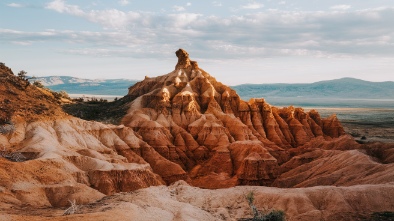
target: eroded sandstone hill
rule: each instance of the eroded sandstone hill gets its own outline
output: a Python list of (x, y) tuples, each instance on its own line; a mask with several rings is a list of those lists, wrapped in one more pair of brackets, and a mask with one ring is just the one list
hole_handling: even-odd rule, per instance
[(151, 78), (147, 77), (142, 81), (129, 88), (128, 96), (134, 99), (127, 114), (121, 122), (132, 129), (146, 142), (167, 159), (181, 166), (177, 171), (169, 172), (167, 168), (153, 167), (154, 171), (159, 174), (169, 183), (178, 179), (190, 180), (193, 185), (208, 188), (227, 187), (237, 185), (270, 185), (280, 173), (279, 165), (288, 160), (290, 156), (287, 150), (299, 147), (315, 139), (331, 140), (345, 134), (343, 129), (335, 115), (322, 120), (317, 111), (306, 112), (301, 108), (277, 108), (270, 105), (263, 99), (252, 99), (248, 102), (242, 101), (234, 90), (218, 81), (198, 66), (197, 62), (190, 60), (188, 53), (180, 48), (176, 53), (178, 61), (173, 72), (162, 76)]
[[(146, 214), (146, 204), (155, 205), (152, 211), (160, 211), (160, 216), (148, 220), (160, 220), (164, 216), (170, 220), (186, 220), (191, 217), (197, 220), (235, 220), (244, 216), (248, 209), (247, 203), (242, 203), (245, 192), (251, 190), (259, 192), (257, 206), (284, 210), (290, 220), (315, 220), (317, 216), (324, 220), (348, 220), (362, 213), (367, 214), (378, 211), (394, 210), (394, 200), (390, 195), (394, 188), (394, 145), (377, 143), (369, 144), (359, 144), (346, 134), (335, 115), (322, 120), (317, 111), (306, 112), (301, 108), (288, 107), (282, 108), (273, 107), (262, 99), (252, 99), (247, 102), (241, 100), (234, 90), (222, 84), (189, 59), (187, 52), (181, 49), (176, 52), (178, 60), (175, 70), (165, 75), (146, 79), (129, 88), (129, 93), (121, 101), (120, 106), (129, 108), (120, 125), (115, 125), (83, 120), (64, 113), (61, 107), (61, 101), (45, 90), (23, 83), (4, 65), (0, 67), (0, 116), (2, 120), (0, 124), (0, 214), (11, 214), (12, 219), (24, 220), (22, 213), (28, 215), (31, 220), (43, 220), (37, 208), (64, 207), (69, 205), (69, 200), (76, 200), (77, 204), (91, 204), (80, 212), (90, 214), (75, 217), (93, 220), (110, 210), (108, 220), (124, 212), (117, 201), (129, 200), (121, 205), (128, 210), (126, 217), (144, 217), (137, 214)], [(130, 194), (101, 199), (106, 195), (173, 183), (179, 180), (177, 187), (159, 187), (146, 190), (146, 196), (152, 196), (152, 200), (143, 200)], [(332, 186), (300, 190), (279, 190), (275, 188), (241, 187), (215, 192), (211, 192), (188, 186), (184, 181), (193, 186), (213, 189), (243, 185), (291, 187)], [(235, 191), (236, 202), (226, 202), (228, 191)], [(59, 215), (59, 211), (45, 210), (50, 217)], [(216, 194), (220, 198), (219, 202), (207, 196)], [(26, 208), (36, 208), (34, 213), (27, 213)], [(172, 200), (161, 199), (161, 192)], [(332, 194), (333, 199), (324, 197), (326, 192)], [(183, 189), (187, 189), (187, 195), (178, 194)], [(205, 203), (207, 198), (219, 204)], [(385, 202), (383, 207), (378, 206), (381, 201)], [(338, 188), (333, 186), (349, 186)]]
[(0, 209), (18, 206), (46, 207), (53, 206), (65, 206), (69, 204), (68, 200), (74, 199), (79, 203), (93, 202), (107, 194), (123, 191), (129, 191), (154, 185), (161, 185), (165, 183), (162, 178), (153, 172), (151, 166), (145, 161), (160, 163), (160, 161), (167, 161), (148, 145), (130, 128), (122, 126), (108, 125), (92, 121), (87, 121), (70, 116), (61, 109), (62, 98), (55, 97), (51, 91), (29, 84), (25, 79), (15, 76), (11, 69), (1, 63), (0, 68), (0, 177)]
[(62, 101), (61, 97), (57, 98), (55, 97), (56, 93), (52, 93), (49, 91), (32, 85), (25, 79), (15, 76), (11, 69), (0, 62), (0, 124), (11, 123), (11, 118), (15, 118), (13, 120), (22, 119), (25, 121), (32, 121), (48, 119), (53, 119), (66, 116), (59, 105)]

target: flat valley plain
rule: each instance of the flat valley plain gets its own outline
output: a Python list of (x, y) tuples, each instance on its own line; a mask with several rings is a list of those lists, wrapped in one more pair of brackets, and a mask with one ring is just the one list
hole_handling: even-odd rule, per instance
[(307, 111), (314, 109), (318, 111), (323, 118), (331, 115), (336, 114), (346, 132), (353, 136), (358, 142), (372, 142), (376, 141), (388, 143), (394, 143), (394, 100), (390, 99), (357, 99), (325, 98), (288, 97), (265, 97), (265, 100), (272, 105), (280, 107), (286, 107), (292, 105), (296, 107), (301, 107)]

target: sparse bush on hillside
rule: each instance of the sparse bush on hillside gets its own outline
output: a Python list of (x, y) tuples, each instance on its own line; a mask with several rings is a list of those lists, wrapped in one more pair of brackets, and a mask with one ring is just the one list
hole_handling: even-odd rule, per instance
[[(99, 99), (95, 97), (87, 98), (89, 97), (80, 97), (78, 98), (74, 98), (73, 101), (78, 102), (83, 102), (89, 104), (93, 104), (108, 103), (108, 100), (106, 99), (101, 98)], [(118, 99), (114, 100), (117, 101), (117, 100)]]
[(69, 200), (70, 204), (70, 207), (66, 209), (64, 213), (62, 214), (65, 215), (71, 215), (76, 213), (80, 207), (81, 206), (77, 205), (75, 199), (73, 201)]
[(71, 99), (67, 93), (68, 92), (62, 91), (58, 92), (52, 91), (51, 92), (56, 99), (60, 99), (62, 98), (71, 100)]
[(34, 81), (33, 85), (40, 88), (45, 88), (43, 84), (39, 81)]
[(91, 97), (93, 98), (87, 100), (86, 102), (92, 104), (102, 103), (106, 103), (109, 101), (107, 100), (102, 98), (98, 99), (94, 97)]
[(84, 98), (82, 97), (78, 97), (80, 98), (74, 98), (73, 101), (78, 102), (84, 102)]
[(18, 78), (22, 81), (20, 82), (23, 82), (23, 86), (25, 90), (30, 84), (29, 78), (27, 76), (27, 72), (23, 70), (22, 70), (17, 74)]
[(67, 92), (62, 90), (63, 91), (58, 92), (60, 93), (62, 98), (71, 99), (68, 94)]
[(394, 221), (394, 212), (386, 211), (382, 212), (377, 212), (373, 213), (370, 219), (367, 220), (369, 221)]
[(285, 214), (283, 211), (279, 210), (274, 210), (263, 212), (265, 211), (259, 211), (255, 205), (254, 204), (254, 193), (255, 192), (251, 191), (249, 193), (245, 195), (245, 198), (248, 202), (249, 206), (251, 209), (253, 214), (253, 218), (239, 219), (241, 221), (285, 221)]
[(22, 70), (16, 75), (22, 80), (26, 80), (27, 78), (27, 72), (23, 70)]

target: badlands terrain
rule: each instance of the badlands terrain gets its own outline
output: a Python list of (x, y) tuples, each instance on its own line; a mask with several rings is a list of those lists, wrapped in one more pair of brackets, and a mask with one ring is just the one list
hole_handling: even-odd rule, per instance
[[(393, 220), (389, 217), (394, 208), (394, 144), (374, 142), (360, 143), (347, 133), (335, 115), (322, 118), (318, 112), (290, 106), (282, 108), (272, 106), (262, 98), (243, 101), (234, 90), (218, 81), (198, 66), (197, 62), (190, 60), (187, 52), (181, 49), (176, 52), (178, 60), (174, 71), (158, 77), (146, 78), (129, 88), (128, 94), (117, 101), (93, 105), (72, 103), (65, 97), (43, 88), (37, 87), (18, 77), (4, 64), (0, 64), (0, 220), (236, 220), (252, 217), (252, 212), (245, 197), (249, 193), (254, 192), (254, 205), (260, 210), (267, 212), (274, 210), (284, 211), (287, 220)], [(90, 121), (73, 116), (80, 116)]]

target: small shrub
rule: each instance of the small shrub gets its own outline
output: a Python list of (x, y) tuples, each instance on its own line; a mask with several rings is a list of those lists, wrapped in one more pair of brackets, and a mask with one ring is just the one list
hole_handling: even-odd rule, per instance
[(269, 221), (285, 221), (285, 215), (284, 211), (280, 210), (273, 210), (268, 213), (262, 216), (260, 220)]
[(70, 207), (65, 210), (63, 214), (64, 215), (70, 215), (74, 214), (79, 210), (80, 206), (76, 204), (75, 198), (73, 201), (69, 200), (70, 204)]
[(74, 98), (73, 101), (78, 102), (84, 102), (84, 98), (82, 97), (78, 97), (80, 98)]
[(376, 212), (372, 214), (371, 219), (368, 220), (372, 221), (394, 221), (394, 212), (386, 211), (384, 212)]
[(58, 99), (58, 100), (62, 98), (71, 100), (71, 99), (67, 93), (68, 92), (62, 91), (59, 92), (51, 91), (52, 95), (57, 99)]
[(278, 210), (272, 210), (268, 212), (263, 212), (258, 210), (254, 204), (254, 192), (252, 191), (245, 195), (245, 198), (248, 202), (249, 206), (251, 209), (253, 214), (253, 218), (241, 219), (239, 220), (242, 221), (285, 221), (285, 215), (284, 211)]
[(59, 92), (62, 98), (68, 99), (71, 100), (71, 99), (68, 94), (67, 92), (62, 90), (62, 91)]
[(93, 104), (107, 103), (108, 101), (108, 100), (101, 98), (99, 99), (95, 97), (93, 97), (89, 99), (86, 101), (86, 103)]
[(40, 88), (44, 88), (44, 85), (39, 81), (35, 81), (34, 80), (33, 85)]
[(23, 70), (22, 70), (17, 74), (18, 78), (20, 78), (22, 80), (27, 80), (27, 72)]
[(53, 91), (51, 92), (53, 96), (57, 99), (60, 99), (61, 98), (61, 94), (57, 92)]
[(17, 74), (18, 77), (21, 81), (23, 85), (23, 87), (22, 85), (23, 89), (26, 89), (30, 84), (29, 78), (27, 76), (27, 72), (23, 70), (21, 71)]
[(248, 202), (249, 206), (251, 209), (254, 217), (258, 217), (259, 216), (259, 212), (255, 205), (253, 204), (254, 200), (254, 192), (250, 191), (245, 197)]

